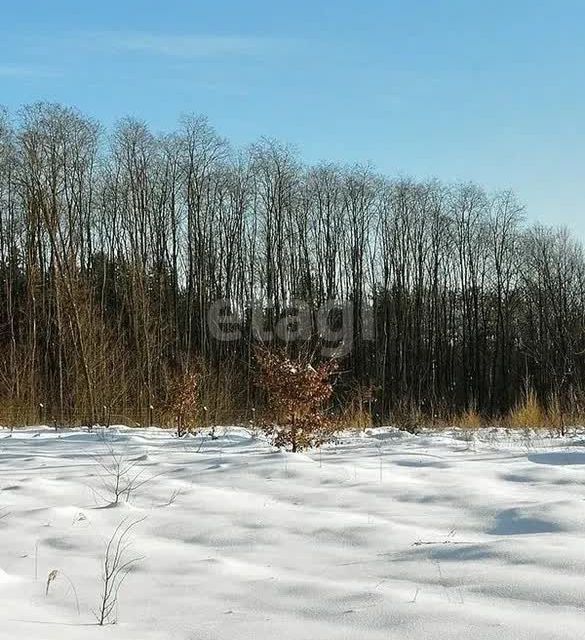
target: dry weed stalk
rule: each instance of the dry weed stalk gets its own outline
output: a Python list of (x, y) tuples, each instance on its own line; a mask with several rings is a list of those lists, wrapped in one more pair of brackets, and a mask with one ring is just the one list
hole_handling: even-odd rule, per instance
[(119, 591), (123, 583), (135, 564), (144, 558), (140, 556), (129, 557), (131, 542), (128, 538), (132, 529), (143, 522), (146, 518), (142, 518), (129, 523), (125, 518), (116, 528), (106, 547), (103, 560), (102, 573), (102, 591), (98, 610), (95, 614), (99, 625), (113, 624), (117, 621), (114, 613), (117, 607)]
[(71, 589), (75, 599), (77, 614), (80, 615), (80, 609), (79, 600), (78, 596), (77, 591), (72, 581), (66, 574), (61, 571), (55, 569), (48, 573), (46, 584), (45, 593), (45, 597), (48, 597), (51, 584), (57, 581), (58, 578), (61, 577), (65, 580)]

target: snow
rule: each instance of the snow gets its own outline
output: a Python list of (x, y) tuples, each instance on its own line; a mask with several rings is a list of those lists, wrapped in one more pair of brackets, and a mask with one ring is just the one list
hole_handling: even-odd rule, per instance
[[(582, 431), (561, 439), (534, 434), (481, 431), (475, 437), (456, 431), (410, 435), (386, 428), (340, 438), (337, 443), (306, 454), (283, 453), (243, 429), (227, 429), (217, 441), (205, 436), (178, 440), (164, 431), (111, 428), (107, 433), (57, 432), (42, 428), (0, 433), (0, 639), (92, 639), (279, 640), (498, 639), (582, 639), (585, 635), (585, 484), (585, 435)], [(131, 532), (131, 557), (142, 556), (120, 589), (116, 625), (99, 628), (92, 613), (99, 605), (101, 560), (106, 543), (119, 523), (142, 520)], [(109, 505), (103, 462), (113, 453), (129, 463), (140, 484), (127, 501)], [(46, 595), (47, 576), (55, 569), (59, 572)]]

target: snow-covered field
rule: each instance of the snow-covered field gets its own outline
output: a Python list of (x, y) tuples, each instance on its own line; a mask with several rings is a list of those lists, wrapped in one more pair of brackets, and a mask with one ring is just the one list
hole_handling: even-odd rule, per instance
[[(242, 430), (230, 429), (217, 440), (194, 438), (179, 440), (159, 430), (110, 429), (107, 434), (30, 429), (13, 433), (0, 429), (0, 635), (2, 639), (68, 640), (72, 638), (272, 640), (505, 639), (585, 638), (585, 452), (583, 434), (560, 440), (482, 432), (472, 441), (455, 432), (414, 436), (386, 429), (341, 439), (339, 443), (305, 455), (280, 452)], [(121, 521), (132, 522), (145, 518), (132, 529), (129, 557), (142, 556), (120, 590), (116, 625), (99, 628), (91, 611), (99, 608), (101, 565), (105, 544)], [(112, 451), (146, 482), (117, 505), (109, 506), (107, 465)], [(52, 570), (59, 571), (46, 596), (47, 577)]]

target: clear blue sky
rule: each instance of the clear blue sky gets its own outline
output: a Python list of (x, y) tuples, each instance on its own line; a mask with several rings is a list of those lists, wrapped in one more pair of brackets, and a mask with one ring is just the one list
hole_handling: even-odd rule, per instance
[(570, 226), (585, 239), (585, 1), (402, 0), (327, 0), (251, 0), (204, 2), (192, 0), (102, 0), (93, 3), (82, 0), (3, 0), (0, 4), (0, 102), (11, 109), (41, 99), (71, 104), (108, 125), (127, 114), (145, 119), (156, 131), (171, 129), (182, 112), (205, 113), (220, 132), (242, 146), (265, 134), (295, 145), (304, 159), (371, 162), (386, 174), (477, 181), (489, 189), (514, 188), (534, 220)]

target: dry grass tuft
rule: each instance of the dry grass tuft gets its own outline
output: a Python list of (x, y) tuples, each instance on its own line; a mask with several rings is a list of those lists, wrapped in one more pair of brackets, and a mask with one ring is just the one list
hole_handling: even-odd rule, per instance
[(540, 403), (536, 394), (533, 390), (528, 390), (525, 395), (524, 399), (509, 413), (507, 421), (510, 427), (528, 429), (536, 429), (550, 427), (550, 421), (547, 413)]
[(475, 408), (469, 408), (462, 414), (456, 418), (454, 424), (458, 427), (464, 429), (479, 429), (487, 425), (486, 423), (480, 414), (476, 410)]

